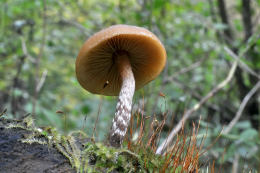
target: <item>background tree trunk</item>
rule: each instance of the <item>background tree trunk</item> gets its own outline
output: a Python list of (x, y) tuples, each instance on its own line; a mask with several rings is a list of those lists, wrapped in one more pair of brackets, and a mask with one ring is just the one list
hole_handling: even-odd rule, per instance
[[(222, 35), (223, 39), (227, 45), (231, 48), (233, 52), (237, 54), (239, 47), (234, 46), (234, 42), (236, 39), (233, 33), (232, 28), (230, 24), (226, 7), (225, 2), (224, 0), (218, 0), (218, 5), (219, 15), (221, 19), (221, 22), (227, 26), (228, 27), (224, 30)], [(242, 19), (244, 27), (244, 42), (246, 43), (253, 34), (252, 19), (251, 15), (250, 0), (242, 0)], [(249, 74), (250, 83), (250, 87), (245, 84), (244, 73), (242, 69), (238, 67), (235, 74), (236, 81), (239, 92), (239, 97), (241, 101), (241, 102), (254, 85), (258, 82), (256, 77)], [(259, 115), (259, 104), (257, 100), (257, 97), (258, 93), (256, 93), (251, 99), (244, 111), (244, 112), (249, 118), (254, 128), (257, 129), (259, 128), (259, 123), (256, 116)], [(260, 57), (259, 56), (254, 50), (255, 45), (252, 45), (246, 54), (246, 59), (252, 62), (252, 64), (257, 64), (257, 59), (259, 59)], [(253, 68), (254, 71), (258, 72), (260, 71), (255, 68)]]

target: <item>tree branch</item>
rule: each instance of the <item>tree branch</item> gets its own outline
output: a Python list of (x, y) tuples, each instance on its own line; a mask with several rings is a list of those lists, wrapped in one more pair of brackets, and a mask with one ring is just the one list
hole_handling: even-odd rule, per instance
[(84, 26), (77, 22), (70, 20), (68, 20), (63, 18), (58, 22), (61, 24), (65, 24), (73, 26), (78, 29), (87, 37), (91, 36), (90, 35), (89, 33)]
[(260, 87), (260, 81), (258, 81), (258, 82), (249, 92), (244, 98), (241, 104), (240, 105), (238, 110), (234, 118), (233, 119), (225, 129), (223, 132), (223, 134), (228, 134), (234, 126), (238, 121), (240, 118), (242, 114), (244, 109), (252, 96), (257, 92)]
[(246, 71), (257, 78), (260, 79), (260, 75), (258, 74), (253, 70), (246, 64), (242, 61), (240, 60), (239, 56), (234, 53), (231, 49), (226, 46), (224, 46), (224, 50), (233, 58), (238, 61), (239, 66)]
[(32, 63), (36, 63), (35, 62), (34, 56), (33, 58), (28, 52), (28, 50), (26, 45), (25, 40), (22, 36), (21, 38), (21, 43), (24, 56), (28, 58)]
[(44, 83), (47, 76), (48, 70), (45, 69), (42, 74), (41, 79), (40, 79), (38, 84), (37, 85), (36, 89), (37, 93), (39, 93)]
[(225, 80), (224, 80), (220, 83), (214, 88), (204, 97), (195, 105), (184, 114), (181, 120), (174, 129), (173, 128), (171, 132), (169, 135), (162, 143), (158, 148), (156, 152), (156, 154), (162, 154), (163, 152), (169, 145), (172, 141), (174, 137), (181, 129), (184, 125), (186, 121), (191, 115), (193, 113), (199, 109), (207, 100), (215, 95), (215, 94), (229, 83), (233, 77), (237, 67), (238, 61), (235, 61), (232, 66), (231, 70), (229, 71), (228, 75)]

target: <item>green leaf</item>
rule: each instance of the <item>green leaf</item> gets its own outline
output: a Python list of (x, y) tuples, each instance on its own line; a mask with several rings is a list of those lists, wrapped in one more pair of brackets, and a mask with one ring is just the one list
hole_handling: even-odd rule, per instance
[(238, 122), (235, 126), (236, 128), (245, 129), (251, 128), (251, 123), (248, 121), (242, 121)]
[(255, 129), (249, 128), (251, 129), (248, 129), (242, 132), (240, 136), (240, 140), (244, 140), (242, 141), (247, 142), (248, 140), (252, 140), (256, 138), (257, 138), (258, 134), (258, 133)]

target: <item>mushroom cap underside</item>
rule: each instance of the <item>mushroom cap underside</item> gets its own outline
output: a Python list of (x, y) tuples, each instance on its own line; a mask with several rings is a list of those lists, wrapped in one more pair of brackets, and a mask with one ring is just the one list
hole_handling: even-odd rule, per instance
[(166, 63), (166, 52), (160, 40), (151, 32), (144, 28), (126, 25), (115, 25), (98, 32), (91, 37), (85, 42), (78, 55), (76, 62), (76, 75), (81, 86), (90, 92), (95, 94), (110, 95), (110, 96), (119, 94), (121, 87), (122, 80), (118, 71), (117, 65), (115, 62), (115, 54), (120, 51), (126, 52), (130, 62), (133, 73), (135, 78), (136, 90), (142, 87), (160, 74)]

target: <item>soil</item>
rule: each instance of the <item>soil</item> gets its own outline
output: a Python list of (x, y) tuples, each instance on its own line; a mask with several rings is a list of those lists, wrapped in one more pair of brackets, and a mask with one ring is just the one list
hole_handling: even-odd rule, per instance
[[(10, 128), (5, 127), (13, 121), (15, 120), (7, 120), (0, 117), (0, 173), (74, 173), (75, 171), (71, 166), (68, 159), (59, 152), (56, 148), (52, 146), (48, 146), (47, 144), (42, 144), (35, 142), (32, 143), (22, 142), (22, 140), (29, 136), (32, 132), (23, 128), (18, 127)], [(44, 141), (44, 137), (40, 137), (43, 138)]]

